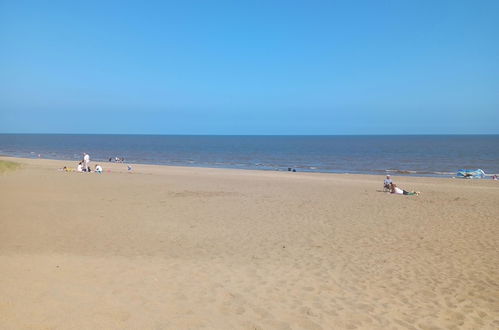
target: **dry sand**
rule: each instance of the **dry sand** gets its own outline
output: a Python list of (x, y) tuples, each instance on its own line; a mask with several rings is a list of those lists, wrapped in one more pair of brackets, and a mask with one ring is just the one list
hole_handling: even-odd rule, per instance
[(499, 181), (395, 177), (395, 181), (403, 188), (423, 191), (421, 196), (398, 196), (380, 192), (383, 177), (363, 175), (338, 175), (171, 167), (136, 165), (134, 174), (128, 174), (123, 164), (103, 164), (111, 173), (97, 174), (59, 172), (55, 169), (69, 163), (61, 161), (13, 159), (23, 164), (23, 168), (0, 175), (0, 328), (5, 329), (499, 329)]

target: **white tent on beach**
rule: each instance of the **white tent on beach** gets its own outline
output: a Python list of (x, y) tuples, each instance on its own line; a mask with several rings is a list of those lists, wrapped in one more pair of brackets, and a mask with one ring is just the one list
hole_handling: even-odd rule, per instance
[(483, 170), (481, 169), (459, 169), (456, 176), (459, 178), (479, 179), (484, 178), (485, 176), (485, 174)]

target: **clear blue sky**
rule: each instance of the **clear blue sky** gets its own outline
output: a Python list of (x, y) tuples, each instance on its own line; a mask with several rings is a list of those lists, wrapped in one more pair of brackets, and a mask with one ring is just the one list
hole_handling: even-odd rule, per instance
[(499, 1), (207, 1), (0, 1), (0, 132), (55, 133), (194, 134), (437, 134), (499, 133)]

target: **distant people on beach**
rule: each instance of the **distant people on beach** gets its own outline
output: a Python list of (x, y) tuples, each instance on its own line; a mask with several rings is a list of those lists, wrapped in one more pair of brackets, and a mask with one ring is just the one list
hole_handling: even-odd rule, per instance
[[(93, 171), (92, 170), (90, 167), (86, 168), (85, 169), (83, 161), (80, 161), (76, 167), (76, 172), (85, 172), (89, 173)], [(74, 172), (75, 170), (75, 169), (65, 166), (63, 167), (58, 169), (59, 171), (70, 172)], [(95, 172), (101, 174), (99, 173), (103, 173), (103, 170), (101, 165), (97, 164), (95, 166)]]
[(109, 158), (109, 162), (114, 162), (112, 161), (117, 162), (124, 163), (125, 159), (124, 157), (113, 157), (115, 158), (111, 157)]
[(408, 191), (398, 188), (396, 184), (392, 183), (391, 186), (391, 192), (392, 194), (407, 195), (419, 195), (420, 192), (414, 191)]
[(498, 180), (498, 176), (497, 175), (493, 175), (492, 178), (492, 180)]

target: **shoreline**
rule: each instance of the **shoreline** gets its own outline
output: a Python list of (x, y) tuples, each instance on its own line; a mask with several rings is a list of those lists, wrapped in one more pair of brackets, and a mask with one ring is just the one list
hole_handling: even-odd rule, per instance
[[(402, 177), (425, 178), (455, 179), (455, 173), (447, 172), (431, 172), (409, 173), (417, 171), (393, 170), (385, 170), (379, 173), (339, 172), (307, 170), (300, 168), (293, 168), (297, 171), (292, 173), (314, 173), (321, 174), (344, 175), (360, 175), (383, 176), (388, 175)], [(98, 163), (104, 166), (124, 165), (129, 164), (135, 166), (161, 166), (170, 167), (193, 168), (210, 169), (233, 170), (251, 171), (272, 172), (292, 172), (285, 169), (265, 169), (237, 167), (226, 167), (222, 166), (218, 167), (201, 166), (181, 164), (183, 165), (159, 164), (149, 163), (117, 162), (105, 160), (91, 160), (91, 163), (96, 164)], [(71, 160), (56, 158), (35, 158), (11, 156), (10, 155), (0, 154), (0, 158), (7, 158), (25, 160), (44, 160), (66, 162), (74, 164), (78, 162), (78, 160)], [(493, 173), (485, 173), (485, 178), (481, 180), (486, 180), (497, 174)]]
[(91, 159), (108, 164), (109, 158), (125, 157), (127, 161), (137, 164), (143, 164), (213, 168), (230, 168), (269, 171), (285, 171), (289, 168), (302, 172), (325, 173), (340, 173), (429, 177), (454, 177), (461, 168), (480, 168), (488, 174), (499, 173), (498, 163), (499, 159), (499, 135), (482, 135), (476, 136), (454, 135), (450, 136), (438, 135), (423, 136), (399, 135), (392, 137), (386, 135), (374, 136), (354, 135), (350, 136), (215, 136), (193, 135), (91, 135), (69, 135), (65, 137), (50, 134), (42, 135), (17, 135), (1, 135), (0, 153), (9, 156), (35, 159), (39, 156), (70, 161), (80, 161), (82, 151), (90, 152)]

